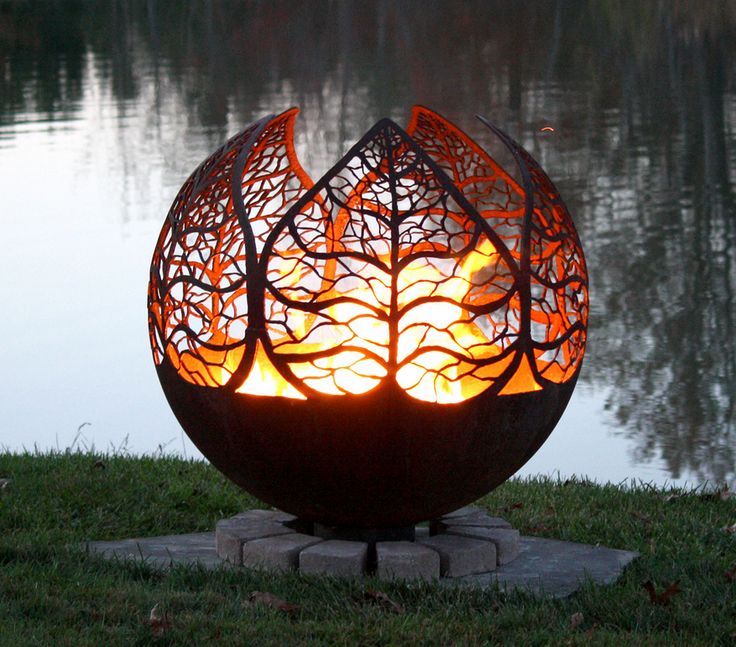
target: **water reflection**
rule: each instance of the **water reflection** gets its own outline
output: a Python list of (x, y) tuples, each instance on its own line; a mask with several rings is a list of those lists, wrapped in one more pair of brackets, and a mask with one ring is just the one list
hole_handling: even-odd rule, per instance
[[(568, 1), (531, 3), (483, 2), (273, 2), (269, 3), (172, 2), (20, 2), (0, 5), (0, 156), (20, 160), (33, 136), (42, 135), (48, 146), (73, 146), (67, 134), (79, 138), (71, 164), (118, 205), (106, 215), (123, 235), (155, 229), (184, 176), (227, 136), (261, 115), (299, 104), (303, 108), (297, 145), (304, 164), (316, 178), (356, 139), (383, 114), (404, 121), (411, 103), (422, 102), (439, 110), (476, 135), (473, 113), (485, 113), (511, 132), (548, 168), (569, 204), (586, 247), (592, 282), (592, 310), (589, 352), (580, 386), (605, 404), (606, 413), (582, 433), (605, 434), (603, 423), (635, 444), (637, 465), (660, 459), (670, 477), (734, 478), (735, 455), (734, 260), (734, 186), (736, 182), (736, 3), (633, 3)], [(539, 132), (547, 123), (555, 127), (554, 134)], [(5, 176), (9, 191), (17, 179)]]

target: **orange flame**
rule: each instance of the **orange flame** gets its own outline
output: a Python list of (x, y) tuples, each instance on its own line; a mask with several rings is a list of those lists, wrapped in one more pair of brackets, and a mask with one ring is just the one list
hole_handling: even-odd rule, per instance
[[(450, 403), (463, 401), (484, 391), (513, 361), (513, 354), (491, 365), (479, 368), (468, 362), (459, 361), (450, 351), (477, 360), (499, 355), (501, 349), (493, 344), (486, 333), (461, 305), (475, 274), (485, 270), (498, 253), (487, 238), (458, 264), (459, 270), (449, 277), (425, 259), (415, 261), (400, 272), (396, 289), (399, 296), (398, 307), (408, 306), (422, 296), (445, 297), (447, 301), (434, 301), (407, 308), (399, 322), (396, 382), (412, 397), (429, 402)], [(360, 351), (364, 349), (386, 361), (388, 357), (389, 327), (386, 321), (377, 317), (371, 308), (381, 309), (390, 300), (391, 282), (375, 267), (369, 265), (362, 273), (366, 285), (350, 290), (349, 296), (362, 303), (346, 302), (330, 305), (325, 312), (331, 320), (350, 323), (350, 349), (340, 349), (341, 340), (326, 334), (315, 324), (313, 315), (297, 310), (290, 313), (290, 322), (294, 328), (294, 340), (274, 339), (279, 352), (306, 355), (333, 349), (333, 353), (315, 360), (291, 363), (290, 368), (295, 376), (316, 392), (335, 395), (365, 393), (376, 387), (388, 374), (384, 365)], [(259, 346), (253, 368), (237, 392), (250, 394), (304, 398), (302, 394), (281, 375)], [(528, 362), (521, 363), (505, 390), (510, 393), (542, 389), (534, 379)], [(279, 268), (280, 273), (296, 285), (302, 277), (288, 261)], [(450, 350), (420, 351), (427, 346)]]

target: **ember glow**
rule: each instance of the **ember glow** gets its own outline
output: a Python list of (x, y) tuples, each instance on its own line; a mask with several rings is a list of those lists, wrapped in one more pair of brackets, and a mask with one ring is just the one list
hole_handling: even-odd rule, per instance
[[(422, 258), (410, 264), (399, 274), (397, 307), (399, 311), (395, 378), (400, 387), (412, 396), (421, 400), (443, 403), (458, 402), (478, 394), (489, 386), (483, 377), (496, 378), (510, 363), (512, 356), (487, 367), (484, 373), (473, 376), (471, 367), (456, 359), (456, 355), (467, 354), (476, 361), (500, 354), (501, 348), (493, 343), (479, 321), (460, 305), (477, 282), (477, 276), (490, 266), (496, 251), (487, 240), (484, 246), (466, 255), (460, 263), (446, 259), (429, 262)], [(389, 307), (392, 288), (389, 276), (367, 263), (356, 272), (361, 278), (354, 288), (344, 288), (342, 292), (325, 294), (325, 299), (339, 301), (327, 307), (321, 320), (297, 310), (292, 314), (295, 342), (286, 336), (270, 338), (278, 353), (318, 359), (301, 362), (297, 359), (290, 365), (293, 373), (316, 391), (327, 394), (364, 393), (376, 387), (389, 374), (391, 342)], [(236, 391), (242, 393), (303, 398), (261, 351), (247, 379)], [(506, 392), (540, 390), (527, 366), (520, 366), (519, 374)], [(345, 323), (352, 334), (348, 348), (344, 344), (344, 335), (335, 334), (333, 326), (319, 326), (325, 320)], [(295, 289), (303, 277), (296, 273), (288, 273)]]

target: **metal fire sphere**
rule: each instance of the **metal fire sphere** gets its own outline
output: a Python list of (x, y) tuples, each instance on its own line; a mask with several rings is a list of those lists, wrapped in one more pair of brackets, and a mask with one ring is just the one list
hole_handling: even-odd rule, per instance
[(297, 161), (292, 140), (297, 108), (256, 121), (203, 162), (185, 183), (168, 213), (153, 256), (148, 297), (150, 340), (160, 381), (175, 415), (196, 446), (229, 478), (264, 501), (303, 518), (329, 524), (359, 527), (401, 526), (436, 517), (476, 499), (507, 479), (537, 451), (558, 421), (573, 391), (584, 353), (588, 307), (586, 269), (582, 249), (569, 214), (549, 178), (523, 148), (481, 117), (519, 164), (519, 184), (467, 135), (432, 110), (415, 106), (407, 131), (388, 119), (379, 121), (315, 184)]

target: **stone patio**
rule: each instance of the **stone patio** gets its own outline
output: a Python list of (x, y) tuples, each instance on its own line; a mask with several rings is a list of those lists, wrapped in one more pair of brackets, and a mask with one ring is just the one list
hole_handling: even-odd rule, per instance
[(323, 527), (312, 528), (287, 513), (270, 510), (252, 510), (218, 522), (215, 532), (88, 542), (85, 549), (109, 559), (141, 560), (154, 567), (167, 568), (180, 564), (198, 564), (206, 568), (232, 568), (249, 567), (277, 571), (298, 570), (307, 574), (340, 577), (357, 577), (374, 574), (383, 580), (436, 581), (444, 586), (489, 588), (497, 586), (506, 591), (522, 590), (533, 594), (564, 598), (573, 593), (587, 580), (603, 586), (614, 583), (628, 564), (639, 555), (635, 552), (534, 537), (522, 537), (505, 520), (490, 516), (483, 510), (470, 506), (448, 514), (426, 526), (403, 529), (400, 537), (382, 536), (380, 531), (365, 531), (358, 537), (344, 536), (336, 540), (333, 532)]

